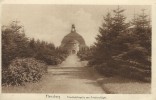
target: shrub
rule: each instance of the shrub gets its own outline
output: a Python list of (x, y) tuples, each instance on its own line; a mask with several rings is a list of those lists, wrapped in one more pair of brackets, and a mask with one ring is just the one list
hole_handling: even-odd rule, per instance
[(119, 69), (119, 73), (118, 74), (123, 76), (126, 77), (133, 79), (135, 79), (143, 81), (150, 82), (151, 80), (150, 81), (151, 77), (150, 79), (151, 75), (151, 70), (146, 70), (139, 68), (128, 65), (124, 65), (120, 66), (122, 68)]
[(129, 77), (127, 78), (135, 79), (143, 81), (147, 81), (150, 82), (151, 76), (151, 66), (146, 65), (132, 60), (118, 59), (116, 57), (115, 61), (118, 62), (118, 67), (119, 65), (118, 71), (118, 75), (120, 75), (124, 77)]
[(135, 61), (139, 62), (147, 64), (144, 62), (148, 62), (146, 61), (147, 59), (146, 60), (147, 57), (147, 50), (145, 48), (141, 47), (137, 47), (129, 51), (125, 54), (123, 56), (124, 59), (128, 59), (137, 60)]
[(106, 63), (104, 63), (102, 64), (96, 65), (94, 66), (99, 73), (108, 77), (114, 76), (116, 74), (117, 70), (117, 69), (113, 67)]
[(34, 82), (39, 81), (41, 77), (42, 77), (45, 72), (47, 72), (47, 67), (45, 63), (40, 61), (33, 58), (17, 58), (13, 60), (12, 60), (10, 64), (7, 69), (2, 70), (2, 84), (13, 85), (21, 85), (25, 83), (26, 82)]
[(60, 56), (52, 55), (42, 55), (44, 56), (38, 55), (40, 56), (35, 58), (43, 61), (47, 64), (50, 65), (57, 65), (61, 63), (62, 63), (62, 60), (63, 62), (65, 58), (61, 58)]

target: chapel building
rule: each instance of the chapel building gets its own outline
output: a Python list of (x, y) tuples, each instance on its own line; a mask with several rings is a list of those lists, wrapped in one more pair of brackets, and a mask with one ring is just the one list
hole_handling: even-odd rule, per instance
[(86, 48), (86, 44), (85, 41), (81, 35), (76, 32), (75, 25), (73, 24), (71, 28), (71, 32), (64, 37), (61, 43), (61, 46), (60, 47), (67, 51), (69, 54), (77, 54), (79, 50), (84, 49), (82, 48)]

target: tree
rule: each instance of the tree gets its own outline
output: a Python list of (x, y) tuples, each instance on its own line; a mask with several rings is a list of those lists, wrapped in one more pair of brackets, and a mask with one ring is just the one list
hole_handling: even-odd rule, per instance
[(117, 9), (113, 10), (114, 16), (112, 19), (113, 20), (112, 29), (112, 36), (111, 34), (112, 40), (111, 39), (112, 43), (112, 47), (110, 48), (114, 51), (112, 51), (114, 57), (115, 56), (121, 53), (126, 51), (127, 49), (127, 45), (124, 44), (128, 42), (128, 40), (123, 39), (128, 37), (126, 37), (127, 35), (127, 30), (129, 26), (129, 23), (126, 23), (126, 18), (123, 13), (124, 13), (125, 10), (120, 8), (119, 5)]
[(106, 16), (104, 17), (104, 21), (102, 25), (103, 26), (99, 28), (99, 33), (101, 34), (98, 34), (96, 40), (97, 40), (96, 44), (95, 42), (96, 48), (95, 52), (92, 53), (97, 56), (93, 56), (97, 58), (94, 58), (98, 60), (98, 63), (102, 63), (104, 59), (106, 62), (106, 60), (110, 60), (111, 58), (111, 47), (110, 49), (111, 45), (111, 41), (113, 37), (112, 36), (112, 30), (113, 30), (112, 28), (113, 22), (111, 14), (108, 12)]
[(128, 27), (129, 26), (128, 23), (125, 22), (126, 18), (123, 14), (123, 13), (125, 10), (120, 8), (118, 5), (118, 8), (115, 10), (113, 10), (114, 13), (114, 17), (112, 18), (113, 22), (113, 26), (112, 27), (113, 31), (112, 35), (113, 33), (113, 37), (115, 37), (121, 34), (125, 34), (126, 30)]
[(114, 59), (114, 56), (117, 56), (121, 54), (126, 51), (127, 51), (128, 47), (126, 44), (129, 40), (127, 40), (127, 29), (129, 25), (125, 20), (126, 20), (126, 17), (123, 15), (124, 9), (121, 9), (118, 5), (118, 8), (114, 10), (112, 14), (110, 12), (104, 17), (104, 21), (102, 25), (99, 29), (99, 33), (97, 36), (95, 46), (93, 46), (92, 51), (93, 49), (92, 58), (91, 60), (90, 58), (89, 64), (94, 65), (95, 65), (98, 70), (103, 73), (106, 74), (110, 75), (116, 72), (116, 71), (119, 67), (116, 63)]
[(3, 26), (2, 33), (2, 66), (5, 67), (9, 64), (10, 61), (16, 57), (24, 57), (28, 54), (26, 54), (27, 52), (28, 42), (28, 38), (26, 38), (24, 31), (23, 26), (19, 24), (19, 21), (15, 21), (11, 22), (8, 26)]
[(127, 50), (127, 46), (124, 44), (126, 40), (122, 37), (125, 36), (126, 36), (127, 29), (129, 25), (129, 24), (125, 22), (126, 17), (123, 14), (124, 10), (118, 7), (115, 11), (114, 9), (113, 12), (114, 16), (113, 17), (110, 13), (106, 13), (108, 14), (104, 17), (104, 23), (103, 21), (102, 27), (99, 28), (99, 35), (98, 33), (96, 40), (98, 41), (94, 44), (96, 45), (95, 49), (96, 48), (95, 52), (93, 53), (94, 57), (98, 57), (96, 59), (100, 60), (99, 61), (99, 63), (107, 62), (111, 63), (112, 61), (112, 56), (115, 56), (125, 51), (126, 48)]
[(151, 54), (151, 28), (150, 19), (148, 15), (146, 14), (145, 13), (145, 9), (142, 9), (142, 13), (137, 16), (137, 17), (133, 19), (132, 23), (131, 23), (133, 27), (133, 35), (134, 33), (137, 38), (137, 43), (141, 45), (139, 46), (141, 46), (147, 49), (149, 53), (149, 57)]

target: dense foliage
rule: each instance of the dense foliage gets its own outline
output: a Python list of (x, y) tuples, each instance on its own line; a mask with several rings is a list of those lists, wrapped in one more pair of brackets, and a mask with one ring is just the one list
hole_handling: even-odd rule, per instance
[(41, 60), (45, 62), (49, 65), (56, 65), (62, 63), (62, 61), (64, 61), (67, 56), (67, 52), (61, 49), (54, 46), (55, 45), (51, 43), (47, 43), (44, 41), (38, 41), (40, 40), (35, 41), (34, 39), (31, 39), (29, 43), (29, 51), (31, 55), (31, 57), (33, 57), (39, 60)]
[(5, 68), (10, 64), (10, 61), (17, 57), (26, 57), (30, 55), (27, 51), (28, 43), (29, 45), (28, 38), (25, 37), (27, 36), (25, 36), (23, 27), (21, 25), (17, 25), (17, 22), (13, 21), (10, 25), (7, 26), (3, 26), (2, 29), (2, 67)]
[(34, 82), (39, 81), (41, 77), (42, 77), (45, 72), (47, 72), (47, 65), (43, 62), (37, 60), (33, 58), (17, 58), (13, 60), (12, 59), (10, 66), (9, 64), (7, 71), (5, 68), (2, 72), (2, 83), (7, 85), (22, 85), (26, 82)]
[(77, 55), (80, 59), (82, 61), (89, 60), (90, 56), (91, 58), (91, 53), (92, 53), (89, 47), (85, 47), (85, 48), (80, 49), (78, 53), (77, 54)]
[[(46, 64), (51, 65), (56, 65), (61, 63), (67, 57), (67, 53), (64, 51), (54, 46), (54, 44), (43, 41), (31, 39), (25, 36), (25, 34), (23, 26), (20, 25), (18, 21), (13, 21), (12, 23), (7, 26), (2, 26), (2, 70), (3, 76), (1, 77), (5, 78), (2, 82), (8, 83), (8, 80), (10, 84), (12, 80), (13, 84), (17, 84), (27, 80), (28, 81), (33, 76), (29, 75), (32, 74), (31, 70), (27, 71), (26, 71), (25, 66), (26, 68), (30, 67), (34, 72), (33, 68), (40, 70), (41, 70), (46, 67), (44, 66), (40, 63), (41, 60), (42, 61)], [(29, 77), (27, 77), (23, 76), (19, 77), (20, 75), (24, 75), (22, 73), (24, 70)], [(42, 74), (41, 71), (37, 72), (34, 73)], [(40, 75), (37, 75), (36, 78), (39, 79)], [(18, 59), (15, 58), (19, 57), (18, 58)], [(39, 60), (40, 60), (39, 63), (38, 60)], [(30, 58), (32, 59), (27, 59)], [(16, 77), (11, 77), (14, 76)], [(20, 79), (23, 78), (25, 79)], [(31, 79), (34, 80), (36, 79)]]
[[(82, 53), (78, 55), (84, 55), (88, 56), (89, 66), (93, 66), (101, 73), (107, 76), (119, 75), (130, 78), (137, 79), (145, 81), (150, 81), (151, 77), (151, 29), (150, 22), (147, 15), (144, 12), (134, 17), (131, 22), (127, 23), (126, 18), (123, 14), (125, 10), (118, 7), (117, 9), (113, 10), (112, 14), (110, 12), (104, 17), (104, 21), (102, 25), (99, 29), (99, 33), (97, 36), (95, 45), (91, 46), (89, 51), (83, 52), (79, 52)], [(78, 56), (82, 58), (85, 56)]]

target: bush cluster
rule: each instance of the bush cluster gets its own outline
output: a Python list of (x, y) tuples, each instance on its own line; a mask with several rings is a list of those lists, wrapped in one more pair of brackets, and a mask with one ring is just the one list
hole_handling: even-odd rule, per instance
[(35, 41), (34, 39), (31, 39), (29, 45), (29, 51), (32, 55), (31, 56), (39, 60), (42, 60), (43, 61), (49, 65), (56, 65), (62, 63), (62, 61), (64, 61), (67, 56), (67, 52), (59, 48), (54, 46), (54, 44), (45, 42), (46, 41), (38, 41), (40, 40)]
[(47, 72), (47, 66), (44, 62), (37, 60), (33, 58), (17, 58), (13, 60), (12, 60), (7, 70), (3, 70), (2, 73), (2, 82), (3, 84), (12, 85), (21, 85), (25, 83), (26, 82), (35, 82), (40, 80), (43, 75), (43, 74)]
[(65, 59), (67, 55), (68, 54), (63, 55), (63, 53), (61, 57), (61, 55), (56, 56), (58, 57), (51, 55), (43, 55), (43, 57), (41, 58), (37, 58), (36, 56), (37, 59), (45, 61), (48, 65), (57, 65), (62, 63)]
[(144, 81), (150, 82), (151, 80), (151, 66), (150, 59), (146, 59), (149, 58), (145, 56), (147, 55), (144, 55), (145, 50), (144, 52), (144, 50), (142, 51), (135, 49), (133, 51), (133, 54), (132, 51), (130, 51), (128, 52), (119, 57), (114, 57), (114, 61), (116, 62), (116, 65), (121, 66), (118, 69), (118, 74), (123, 76), (135, 79), (138, 79)]
[(88, 60), (90, 59), (91, 55), (90, 48), (89, 47), (85, 47), (85, 48), (80, 49), (78, 53), (77, 54), (77, 55), (80, 59), (81, 61)]

